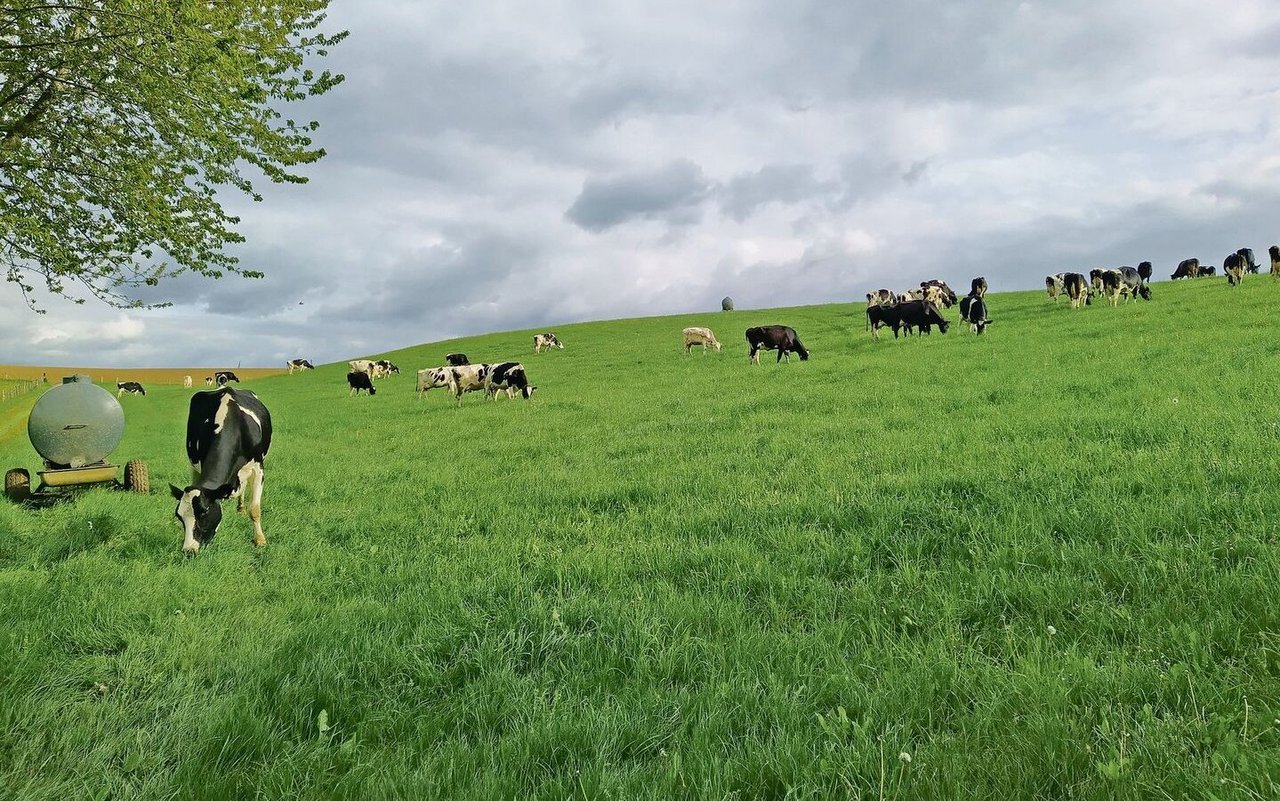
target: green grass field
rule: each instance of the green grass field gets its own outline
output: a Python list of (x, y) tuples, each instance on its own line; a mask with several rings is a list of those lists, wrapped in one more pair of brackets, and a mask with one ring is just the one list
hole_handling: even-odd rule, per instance
[[(167, 484), (190, 480), (183, 447), (188, 391), (164, 386), (123, 400), (129, 427), (115, 458), (148, 460), (153, 495), (95, 491), (45, 510), (0, 506), (0, 797), (28, 799), (385, 799), (1280, 798), (1280, 512), (1278, 287), (1263, 276), (1231, 291), (1221, 279), (1156, 284), (1154, 302), (1074, 310), (1031, 292), (988, 296), (994, 324), (980, 339), (963, 331), (872, 343), (859, 304), (674, 316), (555, 327), (567, 349), (534, 356), (529, 332), (500, 333), (388, 353), (405, 374), (378, 382), (377, 397), (348, 398), (343, 365), (247, 383), (272, 410), (276, 437), (266, 468), (263, 522), (270, 545), (254, 550), (247, 517), (228, 515), (215, 541), (195, 559), (184, 559)], [(539, 391), (531, 402), (466, 397), (459, 411), (441, 389), (415, 399), (413, 369), (438, 365), (454, 349), (477, 361), (522, 360)], [(813, 358), (748, 366), (743, 329), (772, 322), (795, 326)], [(21, 424), (38, 391), (0, 410), (0, 467), (37, 466)], [(709, 324), (727, 346), (722, 354), (684, 356), (680, 328)]]

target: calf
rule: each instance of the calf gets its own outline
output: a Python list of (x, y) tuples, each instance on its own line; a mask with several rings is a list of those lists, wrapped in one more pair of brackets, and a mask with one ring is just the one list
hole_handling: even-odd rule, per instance
[(367, 391), (370, 396), (376, 395), (376, 389), (373, 384), (370, 374), (359, 370), (353, 370), (347, 374), (347, 380), (350, 387), (349, 396), (357, 395), (362, 390)]
[(295, 370), (300, 371), (314, 369), (313, 363), (306, 359), (293, 359), (286, 362), (289, 374), (293, 374)]
[(539, 353), (544, 349), (556, 348), (563, 349), (563, 345), (558, 339), (554, 333), (547, 332), (538, 334), (533, 337), (534, 349), (534, 353)]
[(183, 489), (170, 485), (171, 493), (178, 503), (175, 515), (184, 530), (183, 552), (193, 555), (214, 538), (222, 518), (220, 502), (229, 497), (238, 497), (238, 511), (244, 511), (246, 494), (250, 497), (248, 512), (253, 525), (255, 546), (265, 546), (266, 540), (261, 524), (261, 504), (264, 476), (263, 464), (271, 443), (272, 425), (269, 412), (252, 391), (223, 387), (216, 390), (196, 393), (190, 401), (186, 440), (187, 455), (192, 465), (192, 484)]
[(462, 353), (448, 353), (445, 358), (447, 364), (451, 366), (457, 366), (468, 365), (469, 363), (468, 357)]
[(1199, 277), (1201, 270), (1198, 258), (1191, 258), (1183, 260), (1179, 263), (1174, 273), (1170, 275), (1171, 280), (1175, 280), (1185, 278), (1192, 278)]
[(789, 352), (796, 352), (802, 361), (808, 360), (810, 353), (802, 344), (793, 328), (781, 325), (772, 325), (746, 329), (745, 335), (750, 347), (749, 359), (751, 363), (759, 364), (759, 350), (778, 350), (777, 362), (781, 362), (785, 355), (789, 362)]
[(687, 356), (691, 353), (691, 348), (695, 345), (701, 345), (704, 356), (708, 347), (713, 347), (719, 352), (722, 348), (722, 344), (718, 342), (714, 334), (708, 327), (685, 327), (683, 331), (683, 341)]
[(1254, 251), (1249, 248), (1241, 248), (1235, 252), (1244, 259), (1246, 272), (1253, 274), (1258, 274), (1259, 270), (1259, 266), (1255, 259)]
[(214, 381), (219, 387), (224, 386), (230, 382), (240, 382), (240, 380), (233, 371), (216, 371), (213, 376)]
[(417, 371), (417, 379), (416, 390), (419, 398), (423, 397), (427, 391), (433, 388), (447, 388), (453, 391), (453, 373), (450, 367), (441, 367), (424, 369)]
[(191, 388), (193, 384), (192, 376), (188, 375), (184, 377), (183, 384), (183, 388)]
[(986, 326), (992, 322), (989, 318), (984, 298), (980, 295), (971, 294), (960, 301), (962, 320), (968, 322), (971, 331), (979, 335), (983, 333)]
[(1270, 267), (1270, 273), (1273, 279), (1280, 279), (1280, 245), (1274, 245), (1269, 247)]
[(1153, 264), (1149, 261), (1141, 261), (1137, 268), (1137, 271), (1143, 283), (1149, 283), (1153, 273)]
[(1245, 258), (1238, 253), (1232, 253), (1225, 257), (1223, 266), (1229, 285), (1235, 286), (1240, 284), (1247, 269), (1247, 264)]
[(1062, 273), (1064, 289), (1071, 301), (1071, 307), (1077, 310), (1082, 304), (1087, 306), (1091, 304), (1089, 285), (1084, 275), (1072, 272)]
[(1051, 275), (1045, 277), (1046, 290), (1048, 297), (1056, 303), (1059, 295), (1065, 293), (1064, 278), (1065, 273), (1059, 273)]
[(117, 397), (121, 397), (123, 393), (137, 394), (145, 396), (145, 390), (140, 383), (132, 381), (125, 382), (115, 382), (118, 390)]
[(492, 369), (492, 365), (484, 364), (474, 364), (451, 368), (453, 389), (457, 401), (457, 405), (460, 409), (463, 394), (467, 392), (486, 390), (489, 374)]
[(504, 391), (509, 399), (514, 399), (517, 392), (526, 400), (530, 399), (538, 387), (529, 385), (524, 366), (519, 363), (507, 362), (493, 365), (485, 378), (485, 392), (491, 399), (496, 400), (499, 391)]

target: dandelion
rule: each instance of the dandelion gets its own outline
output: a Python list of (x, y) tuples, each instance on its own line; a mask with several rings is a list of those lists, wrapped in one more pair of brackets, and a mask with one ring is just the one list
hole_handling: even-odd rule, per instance
[(908, 764), (912, 761), (912, 757), (910, 753), (903, 751), (898, 756), (899, 760), (904, 764)]
[(1050, 636), (1056, 635), (1057, 631), (1055, 627), (1051, 625), (1047, 626), (1047, 631)]

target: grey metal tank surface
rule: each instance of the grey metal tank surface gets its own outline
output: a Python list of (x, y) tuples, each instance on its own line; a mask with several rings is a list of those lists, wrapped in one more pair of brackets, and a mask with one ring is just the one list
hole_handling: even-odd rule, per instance
[(47, 390), (32, 407), (28, 423), (28, 434), (33, 447), (47, 462), (60, 467), (80, 467), (102, 461), (118, 446), (123, 435), (125, 423), (123, 408), (110, 392), (95, 385), (89, 376), (79, 375), (63, 378), (64, 383)]

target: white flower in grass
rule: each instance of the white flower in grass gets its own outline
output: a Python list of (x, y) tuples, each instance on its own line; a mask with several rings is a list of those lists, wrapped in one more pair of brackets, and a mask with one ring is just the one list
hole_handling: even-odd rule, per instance
[(1047, 631), (1050, 636), (1056, 635), (1057, 631), (1055, 627), (1051, 625), (1047, 626)]
[(908, 764), (912, 761), (912, 757), (909, 752), (903, 751), (898, 756), (899, 760), (904, 764)]

